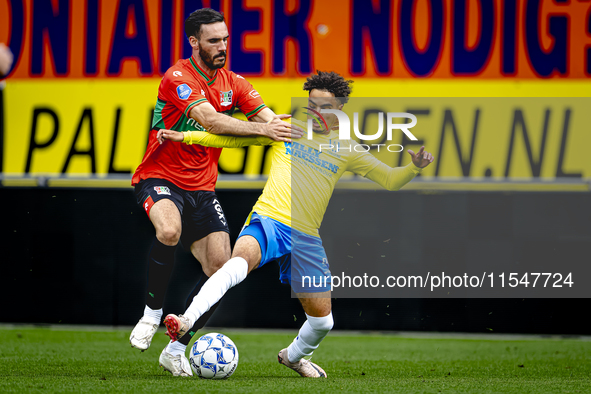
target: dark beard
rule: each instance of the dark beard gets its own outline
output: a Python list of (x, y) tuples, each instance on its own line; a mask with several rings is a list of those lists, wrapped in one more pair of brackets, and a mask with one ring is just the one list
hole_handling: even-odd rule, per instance
[[(224, 62), (223, 63), (219, 65), (215, 65), (214, 62), (214, 58), (211, 57), (207, 52), (203, 51), (200, 46), (199, 51), (199, 55), (207, 67), (212, 70), (222, 68), (225, 66), (226, 60), (228, 58), (224, 58)], [(227, 52), (224, 52), (217, 55), (216, 56), (216, 57), (222, 54), (225, 56)]]

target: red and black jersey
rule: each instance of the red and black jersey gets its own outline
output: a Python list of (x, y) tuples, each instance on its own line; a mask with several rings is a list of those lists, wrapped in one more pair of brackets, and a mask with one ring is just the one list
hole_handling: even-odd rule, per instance
[(136, 170), (132, 179), (132, 185), (139, 183), (141, 179), (156, 178), (167, 179), (184, 190), (214, 190), (217, 177), (217, 169), (221, 148), (213, 148), (167, 141), (160, 145), (156, 138), (157, 133), (153, 128), (163, 128), (180, 131), (205, 130), (198, 122), (189, 116), (193, 107), (207, 101), (219, 112), (232, 116), (236, 108), (240, 109), (248, 119), (266, 107), (258, 92), (243, 77), (222, 68), (217, 70), (211, 79), (197, 64), (193, 58), (180, 60), (166, 72), (160, 84), (147, 150), (141, 163)]

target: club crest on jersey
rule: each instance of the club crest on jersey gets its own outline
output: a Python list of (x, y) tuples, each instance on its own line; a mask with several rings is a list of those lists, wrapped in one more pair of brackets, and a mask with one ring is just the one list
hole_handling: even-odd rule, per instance
[(182, 100), (186, 100), (191, 95), (192, 91), (192, 89), (186, 84), (182, 84), (177, 87), (177, 93), (178, 97)]
[(153, 188), (157, 193), (159, 195), (171, 195), (170, 190), (168, 187), (164, 186), (157, 186)]
[(220, 100), (221, 106), (228, 106), (232, 104), (232, 100), (233, 92), (231, 89), (230, 91), (224, 92), (225, 91), (220, 91)]

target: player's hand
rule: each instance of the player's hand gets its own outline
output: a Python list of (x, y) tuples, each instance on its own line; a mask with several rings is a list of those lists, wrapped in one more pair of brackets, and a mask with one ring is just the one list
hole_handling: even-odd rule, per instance
[(409, 149), (408, 152), (411, 155), (413, 164), (417, 167), (422, 168), (423, 168), (427, 166), (431, 163), (432, 163), (434, 159), (432, 154), (424, 151), (424, 146), (422, 146), (419, 151), (419, 152), (415, 154), (412, 150)]
[(182, 132), (164, 129), (160, 129), (157, 134), (157, 139), (160, 144), (162, 144), (165, 140), (169, 140), (177, 142), (182, 142), (184, 138), (184, 136)]
[(304, 134), (304, 130), (300, 127), (283, 121), (283, 119), (287, 119), (292, 116), (288, 114), (282, 114), (280, 115), (275, 115), (273, 119), (268, 123), (266, 124), (265, 135), (270, 138), (276, 141), (283, 141), (288, 142), (292, 139), (297, 139), (301, 138)]

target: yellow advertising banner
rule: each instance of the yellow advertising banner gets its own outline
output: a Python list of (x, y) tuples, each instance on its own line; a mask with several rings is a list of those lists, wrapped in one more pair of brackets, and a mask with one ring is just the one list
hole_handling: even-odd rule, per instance
[[(422, 145), (436, 156), (436, 162), (423, 173), (423, 180), (442, 180), (446, 179), (552, 181), (558, 178), (581, 181), (591, 179), (591, 160), (586, 150), (591, 144), (591, 98), (584, 97), (590, 90), (590, 83), (506, 82), (406, 82), (390, 80), (363, 80), (355, 84), (354, 97), (391, 97), (395, 95), (416, 97), (381, 100), (377, 98), (361, 100), (360, 119), (365, 122), (365, 134), (372, 134), (377, 127), (377, 109), (387, 112), (410, 112), (417, 116), (417, 124), (412, 130), (418, 141), (411, 141), (400, 131), (394, 133), (391, 141), (382, 140), (362, 141), (368, 145), (385, 144), (398, 144), (415, 151)], [(87, 80), (9, 81), (4, 91), (5, 107), (5, 124), (2, 169), (5, 178), (74, 176), (106, 178), (118, 174), (125, 179), (121, 185), (129, 185), (127, 179), (141, 161), (145, 150), (159, 79), (114, 81)], [(220, 162), (220, 173), (259, 175), (268, 172), (270, 161), (263, 146), (224, 150)], [(303, 79), (253, 79), (252, 83), (275, 113), (290, 113), (293, 97), (301, 97)], [(371, 152), (391, 166), (408, 163), (408, 155), (371, 147)], [(524, 98), (544, 95), (557, 96), (553, 98)], [(395, 100), (395, 110), (391, 108), (388, 100)]]

